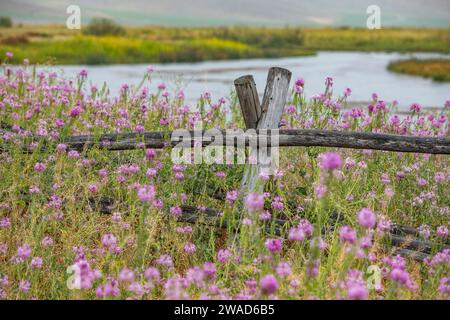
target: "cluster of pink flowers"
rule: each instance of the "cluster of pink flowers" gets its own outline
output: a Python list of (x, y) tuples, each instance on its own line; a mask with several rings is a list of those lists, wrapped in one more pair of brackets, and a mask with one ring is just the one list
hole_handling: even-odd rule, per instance
[(362, 208), (358, 214), (358, 223), (363, 227), (368, 229), (372, 229), (375, 227), (376, 223), (376, 217), (372, 210), (368, 208)]
[(156, 193), (155, 188), (153, 185), (147, 185), (140, 188), (139, 187), (138, 193), (138, 197), (140, 201), (145, 202), (152, 202), (155, 198)]
[(252, 193), (248, 194), (245, 200), (245, 204), (248, 211), (251, 212), (259, 211), (263, 209), (264, 205), (265, 199), (263, 194), (255, 193)]
[(324, 153), (320, 155), (319, 164), (320, 168), (324, 170), (332, 170), (339, 169), (342, 165), (342, 160), (339, 154), (332, 152), (327, 152), (329, 153)]
[(289, 240), (296, 241), (302, 241), (306, 238), (308, 238), (312, 236), (314, 228), (312, 224), (307, 220), (306, 219), (302, 219), (298, 225), (290, 229), (289, 232), (288, 236)]

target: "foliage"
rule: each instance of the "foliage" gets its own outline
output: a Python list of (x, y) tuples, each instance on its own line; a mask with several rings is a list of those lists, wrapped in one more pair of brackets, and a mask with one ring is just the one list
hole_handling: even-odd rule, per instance
[(4, 16), (0, 16), (0, 27), (4, 27), (9, 28), (13, 26), (12, 19), (10, 17)]
[(450, 81), (450, 59), (425, 59), (421, 60), (415, 59), (408, 60), (402, 60), (393, 62), (389, 64), (388, 69), (392, 71), (404, 74), (414, 75), (432, 79), (435, 81), (441, 82)]
[(83, 28), (83, 33), (87, 35), (102, 36), (110, 35), (117, 36), (125, 34), (125, 29), (113, 20), (105, 18), (94, 17), (87, 26), (88, 27)]
[(193, 28), (137, 27), (107, 27), (109, 22), (91, 29), (90, 25), (81, 32), (61, 27), (38, 26), (4, 29), (0, 54), (10, 51), (15, 52), (14, 63), (21, 63), (25, 57), (39, 63), (78, 64), (173, 62), (187, 62), (207, 60), (253, 58), (311, 55), (318, 50), (396, 51), (401, 52), (421, 51), (450, 53), (450, 29), (392, 29), (372, 30), (348, 28), (344, 29), (265, 28), (247, 27)]

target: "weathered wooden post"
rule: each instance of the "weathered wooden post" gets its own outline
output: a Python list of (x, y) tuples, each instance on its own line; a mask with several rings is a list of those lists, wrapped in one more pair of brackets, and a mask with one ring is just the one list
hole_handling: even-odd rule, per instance
[[(252, 76), (245, 76), (240, 78), (235, 81), (235, 85), (245, 123), (247, 128), (247, 134), (256, 128), (259, 133), (272, 129), (278, 129), (281, 119), (286, 100), (291, 76), (291, 72), (285, 69), (274, 67), (269, 69), (262, 105), (259, 105), (259, 100), (255, 84)], [(264, 184), (257, 184), (261, 170), (267, 168), (268, 163), (271, 167), (275, 159), (272, 146), (269, 148), (267, 144), (262, 145), (258, 135), (254, 132), (253, 139), (257, 139), (257, 144), (250, 148), (250, 154), (257, 154), (257, 160), (256, 164), (249, 163), (246, 166), (241, 184), (240, 196), (243, 200), (249, 192), (262, 192)], [(257, 229), (251, 228), (244, 234), (240, 233), (243, 238), (238, 238), (237, 233), (235, 239), (243, 256), (247, 254), (248, 245), (254, 242), (258, 236)], [(240, 214), (240, 218), (239, 225), (243, 223), (243, 218), (250, 218), (254, 221), (255, 217), (249, 217), (245, 210), (244, 214)], [(275, 156), (278, 156), (277, 149)]]
[[(255, 84), (252, 76), (244, 76), (235, 80), (235, 85), (242, 112), (247, 129), (253, 129), (255, 128), (259, 130), (278, 129), (281, 119), (287, 96), (291, 74), (289, 70), (277, 67), (272, 67), (269, 71), (263, 99), (262, 106), (259, 105), (259, 100)], [(257, 180), (263, 166), (266, 162), (268, 148), (265, 148), (260, 155), (257, 165), (250, 164), (246, 167), (241, 186), (241, 190), (244, 194), (253, 191), (262, 191), (262, 186), (257, 187)]]
[(247, 129), (256, 129), (259, 119), (261, 115), (261, 108), (259, 98), (256, 87), (254, 79), (252, 75), (245, 75), (235, 80), (234, 83), (237, 94), (241, 108), (245, 124)]

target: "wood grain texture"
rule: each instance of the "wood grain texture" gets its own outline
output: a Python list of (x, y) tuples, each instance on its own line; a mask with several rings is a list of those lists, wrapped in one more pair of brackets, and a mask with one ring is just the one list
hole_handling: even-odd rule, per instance
[[(256, 126), (258, 130), (274, 129), (278, 129), (286, 101), (291, 75), (290, 70), (274, 67), (269, 70), (262, 104), (262, 108), (260, 117)], [(276, 160), (278, 150), (276, 148), (270, 149), (264, 148), (258, 150), (258, 163), (255, 165), (247, 165), (244, 174), (241, 185), (241, 193), (245, 194), (249, 192), (256, 191), (261, 192), (263, 188), (263, 184), (257, 185), (258, 178), (262, 170), (269, 171), (270, 167), (273, 167)]]
[[(292, 129), (294, 130), (279, 130), (278, 140), (280, 147), (290, 147), (315, 146), (345, 148), (382, 150), (387, 151), (439, 154), (450, 154), (450, 138), (407, 136), (400, 135), (359, 132)], [(176, 146), (180, 141), (175, 134), (171, 139), (172, 132), (168, 131), (161, 131), (157, 132), (146, 132), (142, 134), (131, 133), (121, 134), (105, 134), (98, 138), (90, 136), (73, 136), (60, 139), (58, 143), (65, 143), (69, 149), (76, 150), (81, 150), (88, 148), (96, 147), (109, 150), (125, 150), (138, 149), (140, 141), (148, 148), (162, 148), (169, 145)], [(193, 146), (195, 142), (200, 142), (203, 146), (225, 144), (233, 145), (238, 134), (221, 130), (225, 138), (220, 141), (211, 141), (204, 139), (195, 138), (195, 132), (190, 130), (191, 139), (187, 144)], [(245, 137), (245, 144), (249, 145), (249, 137)], [(270, 137), (267, 137), (269, 146), (271, 145), (270, 141)], [(264, 133), (258, 135), (267, 135)], [(196, 136), (202, 136), (198, 133)]]
[(291, 72), (286, 69), (275, 67), (270, 68), (266, 84), (262, 105), (262, 111), (260, 119), (257, 126), (258, 129), (275, 129), (279, 128), (281, 118), (285, 105), (291, 77)]
[(255, 83), (253, 76), (247, 75), (239, 78), (234, 81), (236, 91), (239, 101), (245, 124), (247, 129), (256, 129), (259, 119), (261, 115), (261, 107)]
[(394, 252), (393, 250), (393, 255), (399, 255), (405, 258), (413, 259), (414, 260), (418, 262), (424, 262), (424, 260), (432, 258), (431, 257), (429, 254), (421, 252), (408, 249), (400, 248), (395, 248)]
[(448, 245), (436, 244), (430, 241), (417, 239), (410, 236), (403, 236), (392, 234), (388, 234), (387, 237), (393, 246), (422, 252), (427, 253), (431, 253), (435, 248), (444, 249), (450, 249)]
[[(395, 228), (391, 233), (387, 233), (385, 236), (389, 245), (393, 248), (393, 253), (397, 254), (420, 261), (431, 257), (431, 253), (437, 250), (447, 249), (450, 247), (441, 243), (434, 243), (430, 241), (422, 240), (415, 238), (410, 235), (402, 236), (395, 234)], [(219, 210), (208, 208), (199, 209), (198, 207), (187, 205), (181, 205), (182, 213), (177, 219), (180, 222), (195, 224), (199, 223), (220, 228), (228, 228), (228, 222), (226, 218), (222, 218)], [(101, 213), (106, 214), (112, 213), (115, 199), (102, 197), (98, 199), (90, 198), (88, 202), (92, 209)], [(277, 219), (272, 221), (275, 225), (273, 231), (275, 236), (286, 237), (286, 231), (291, 224), (289, 220)], [(399, 225), (395, 227), (415, 233), (419, 231), (411, 227)], [(270, 233), (273, 232), (268, 224), (265, 228), (265, 232)]]

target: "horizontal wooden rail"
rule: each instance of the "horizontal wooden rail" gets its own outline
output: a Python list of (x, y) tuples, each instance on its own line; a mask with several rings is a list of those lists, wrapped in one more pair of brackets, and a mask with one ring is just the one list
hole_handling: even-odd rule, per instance
[[(450, 138), (434, 137), (412, 136), (363, 132), (335, 131), (311, 129), (279, 129), (281, 130), (254, 131), (262, 141), (267, 138), (269, 147), (274, 137), (278, 134), (278, 147), (314, 146), (378, 150), (437, 154), (450, 154)], [(153, 131), (155, 132), (105, 134), (98, 137), (88, 135), (70, 136), (61, 138), (58, 142), (66, 144), (69, 149), (81, 151), (85, 148), (97, 147), (109, 150), (132, 150), (141, 147), (138, 143), (143, 143), (145, 147), (159, 149), (169, 145), (176, 146), (182, 139), (181, 135), (176, 136), (178, 131)], [(192, 137), (187, 144), (193, 145), (200, 142), (202, 146), (215, 145), (223, 145), (232, 143), (241, 139), (248, 145), (250, 138), (256, 135), (241, 131), (223, 130), (216, 131), (221, 133), (224, 138), (220, 141), (202, 136), (205, 131), (185, 131)], [(10, 131), (12, 126), (2, 122), (0, 128)]]
[[(436, 249), (440, 250), (450, 248), (446, 243), (435, 243), (425, 240), (417, 239), (416, 235), (419, 233), (417, 229), (411, 227), (399, 225), (395, 225), (392, 231), (386, 234), (385, 238), (389, 244), (393, 247), (394, 253), (420, 261), (422, 261), (426, 258), (431, 258), (431, 253)], [(195, 224), (200, 223), (221, 228), (227, 228), (228, 224), (227, 218), (222, 219), (218, 210), (209, 208), (200, 209), (194, 206), (181, 205), (182, 213), (177, 219), (180, 222)], [(89, 205), (95, 211), (106, 214), (111, 214), (115, 202), (113, 198), (106, 197), (102, 197), (97, 199), (93, 198), (89, 198)], [(286, 236), (285, 232), (290, 224), (290, 221), (282, 219), (276, 219), (273, 231), (276, 236), (282, 237)], [(333, 214), (331, 218), (333, 224), (338, 222), (338, 214)], [(265, 227), (265, 231), (269, 233), (272, 231), (269, 225)]]
[(346, 148), (379, 150), (404, 152), (426, 153), (435, 154), (450, 154), (450, 138), (426, 137), (371, 133), (363, 132), (332, 131), (320, 130), (280, 130), (279, 144), (289, 146), (317, 146)]
[[(447, 243), (434, 243), (430, 241), (418, 239), (417, 237), (419, 233), (417, 229), (407, 226), (395, 225), (392, 231), (386, 235), (387, 244), (393, 247), (394, 253), (420, 261), (426, 258), (431, 258), (431, 253), (435, 250), (441, 250), (450, 248)], [(199, 223), (219, 228), (228, 228), (228, 221), (227, 217), (222, 219), (219, 210), (209, 208), (199, 209), (198, 207), (189, 205), (181, 205), (182, 213), (177, 219), (180, 222), (195, 224)], [(90, 208), (94, 212), (105, 214), (110, 214), (115, 211), (119, 202), (112, 197), (103, 196), (98, 198), (91, 197), (87, 199), (86, 208)], [(269, 233), (273, 232), (275, 236), (286, 237), (286, 232), (292, 221), (281, 219), (276, 219), (270, 223), (274, 223), (272, 230), (270, 224), (265, 226), (265, 232)], [(331, 218), (333, 226), (338, 220), (338, 214), (334, 213)], [(123, 214), (128, 214), (125, 210)]]
[(69, 149), (80, 150), (87, 148), (97, 147), (109, 150), (130, 150), (139, 148), (144, 145), (148, 148), (162, 148), (169, 145), (174, 146), (179, 145), (181, 141), (184, 141), (183, 147), (192, 146), (197, 143), (203, 146), (234, 145), (241, 139), (247, 146), (252, 138), (257, 137), (262, 141), (266, 140), (270, 147), (277, 135), (279, 147), (317, 146), (362, 149), (367, 149), (402, 152), (426, 153), (431, 154), (450, 154), (450, 138), (410, 136), (359, 132), (292, 129), (294, 130), (271, 130), (265, 131), (255, 130), (256, 134), (240, 131), (234, 132), (230, 130), (217, 130), (217, 134), (222, 134), (222, 140), (203, 136), (204, 131), (186, 131), (191, 138), (181, 137), (177, 132), (165, 131), (147, 132), (140, 134), (135, 133), (113, 134), (106, 134), (96, 138), (92, 136), (72, 136), (63, 138), (59, 141), (66, 144)]

